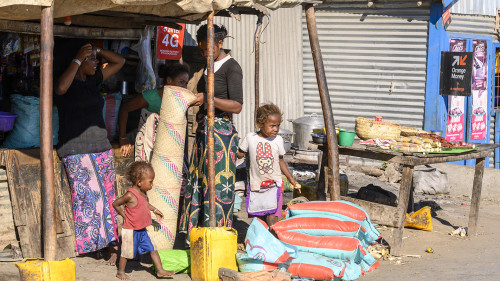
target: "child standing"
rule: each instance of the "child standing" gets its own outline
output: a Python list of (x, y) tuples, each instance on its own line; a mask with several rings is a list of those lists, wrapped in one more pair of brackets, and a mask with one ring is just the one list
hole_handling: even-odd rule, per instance
[[(143, 161), (139, 161), (131, 164), (126, 173), (126, 178), (134, 185), (126, 193), (112, 204), (118, 214), (122, 216), (124, 220), (122, 231), (122, 237), (121, 254), (117, 277), (123, 280), (132, 280), (129, 276), (125, 274), (125, 270), (127, 259), (133, 259), (138, 254), (151, 253), (151, 257), (156, 268), (158, 277), (173, 275), (175, 272), (163, 270), (160, 258), (151, 241), (145, 228), (152, 224), (150, 212), (152, 211), (158, 219), (163, 218), (163, 214), (156, 208), (148, 203), (146, 191), (151, 190), (155, 174), (151, 164)], [(124, 209), (120, 206), (125, 205)]]
[(247, 210), (250, 216), (256, 216), (266, 220), (269, 226), (275, 224), (281, 216), (281, 208), (283, 200), (283, 187), (282, 172), (286, 177), (294, 188), (301, 188), (297, 182), (291, 175), (283, 159), (285, 152), (283, 139), (278, 134), (280, 126), (282, 113), (276, 105), (270, 104), (261, 106), (257, 110), (256, 121), (259, 131), (249, 133), (242, 141), (239, 146), (237, 157), (242, 159), (248, 152), (249, 160), (249, 164), (250, 186), (247, 197)]

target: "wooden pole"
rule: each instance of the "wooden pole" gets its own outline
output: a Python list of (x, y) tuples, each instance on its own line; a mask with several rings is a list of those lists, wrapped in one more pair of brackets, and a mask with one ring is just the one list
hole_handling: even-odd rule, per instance
[(214, 95), (214, 29), (213, 22), (214, 12), (211, 12), (207, 19), (207, 34), (208, 46), (207, 69), (207, 101), (208, 105), (207, 116), (207, 153), (206, 153), (208, 160), (208, 179), (209, 202), (209, 227), (216, 227), (215, 189), (215, 179), (214, 134), (214, 118), (215, 114)]
[(254, 83), (255, 91), (255, 98), (254, 121), (254, 125), (255, 129), (258, 129), (256, 120), (257, 116), (257, 109), (259, 108), (260, 102), (260, 77), (259, 68), (260, 68), (259, 64), (260, 56), (260, 36), (262, 28), (263, 13), (259, 13), (257, 23), (257, 27), (254, 38), (255, 42), (254, 41), (255, 51), (255, 85)]
[(41, 58), (40, 81), (40, 144), (41, 174), (43, 239), (44, 243), (43, 253), (46, 261), (53, 261), (56, 257), (56, 209), (54, 173), (53, 145), (52, 138), (52, 113), (53, 101), (52, 97), (53, 87), (53, 50), (54, 46), (53, 31), (53, 5), (48, 7), (43, 7), (41, 13)]
[(330, 200), (340, 200), (340, 189), (339, 164), (338, 145), (330, 99), (321, 51), (318, 36), (316, 24), (315, 13), (313, 4), (306, 4), (305, 7), (306, 18), (310, 43), (316, 74), (320, 97), (327, 135), (328, 151), (328, 164), (330, 175), (328, 184), (329, 186)]
[(475, 172), (473, 181), (473, 185), (470, 210), (469, 216), (468, 231), (468, 236), (472, 236), (476, 235), (480, 203), (481, 198), (482, 182), (484, 173), (485, 161), (485, 157), (476, 159)]

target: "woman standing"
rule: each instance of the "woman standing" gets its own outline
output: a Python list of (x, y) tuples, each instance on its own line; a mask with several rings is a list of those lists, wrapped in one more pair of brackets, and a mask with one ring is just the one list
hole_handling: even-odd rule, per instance
[[(91, 44), (85, 44), (78, 51), (75, 57), (69, 64), (66, 69), (55, 84), (56, 101), (59, 113), (59, 145), (57, 151), (59, 155), (63, 160), (71, 187), (73, 215), (75, 223), (76, 251), (80, 254), (92, 252), (111, 246), (117, 250), (117, 234), (116, 213), (112, 206), (115, 196), (115, 175), (113, 155), (108, 139), (102, 112), (104, 104), (104, 100), (100, 93), (100, 84), (119, 71), (125, 62), (124, 58), (112, 52), (98, 48), (93, 48)], [(101, 69), (98, 65), (97, 55), (108, 61), (106, 66)], [(116, 251), (110, 255), (109, 263), (114, 264), (116, 260)]]
[[(225, 53), (222, 49), (224, 39), (227, 35), (227, 30), (222, 26), (214, 25), (214, 68), (215, 123), (214, 127), (215, 159), (216, 219), (218, 226), (231, 226), (233, 219), (234, 189), (236, 165), (235, 166), (238, 143), (237, 133), (232, 122), (232, 114), (237, 114), (241, 112), (243, 101), (242, 78), (242, 71), (240, 66), (230, 55)], [(208, 172), (207, 163), (205, 159), (206, 153), (207, 130), (206, 83), (207, 69), (198, 85), (198, 93), (196, 100), (191, 103), (192, 106), (202, 106), (197, 116), (198, 127), (196, 135), (195, 146), (190, 160), (188, 180), (185, 192), (185, 198), (181, 220), (180, 231), (186, 231), (188, 242), (191, 229), (200, 225), (208, 226), (208, 215), (209, 197), (207, 185), (207, 176)], [(208, 58), (207, 26), (203, 25), (198, 29), (196, 37), (202, 55)]]
[[(122, 156), (128, 156), (132, 150), (132, 146), (127, 139), (126, 134), (127, 121), (129, 112), (144, 108), (153, 114), (155, 116), (151, 119), (151, 115), (145, 119), (150, 121), (146, 121), (142, 126), (139, 127), (138, 137), (136, 137), (136, 145), (135, 143), (136, 157), (138, 153), (140, 156), (136, 158), (136, 162), (140, 160), (150, 162), (150, 155), (152, 152), (156, 130), (156, 125), (158, 121), (164, 89), (160, 88), (151, 90), (143, 91), (141, 95), (138, 95), (120, 107), (118, 119), (120, 140), (119, 140)], [(176, 86), (186, 88), (189, 81), (189, 67), (187, 64), (179, 63), (174, 63), (166, 69), (165, 78), (165, 85)], [(148, 131), (145, 136), (144, 131)], [(137, 147), (139, 143), (140, 148)]]

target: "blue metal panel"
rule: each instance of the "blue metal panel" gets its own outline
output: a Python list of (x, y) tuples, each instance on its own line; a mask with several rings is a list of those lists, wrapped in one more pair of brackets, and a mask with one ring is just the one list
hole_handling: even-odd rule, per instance
[[(494, 138), (494, 143), (496, 144), (500, 144), (500, 110), (495, 110), (494, 108), (495, 100), (495, 88), (499, 85), (494, 84), (496, 83), (495, 75), (495, 71), (493, 71), (492, 89), (493, 89), (492, 95), (493, 97), (491, 100), (492, 105), (491, 107), (492, 113), (495, 117), (495, 124), (494, 131), (495, 129)], [(496, 169), (500, 169), (500, 148), (496, 148), (494, 156), (495, 160), (494, 162), (494, 166)], [(493, 69), (497, 68), (496, 67), (496, 50), (500, 47), (500, 43), (494, 43), (492, 53), (495, 59), (494, 60), (494, 64)]]
[[(426, 91), (425, 109), (424, 130), (428, 130), (439, 129), (446, 133), (447, 113), (447, 109), (448, 103), (447, 96), (440, 96), (439, 93), (441, 51), (449, 51), (449, 38), (464, 39), (468, 39), (467, 46), (467, 51), (472, 51), (472, 40), (483, 40), (487, 41), (487, 47), (489, 51), (487, 57), (489, 63), (488, 74), (490, 78), (488, 81), (488, 95), (492, 95), (492, 82), (494, 79), (494, 56), (492, 36), (446, 32), (442, 24), (443, 5), (440, 3), (431, 4), (431, 10), (429, 24), (427, 72)], [(465, 140), (470, 142), (471, 125), (471, 120), (469, 112), (472, 112), (472, 97), (468, 97), (466, 103), (465, 113), (466, 119), (466, 127)], [(474, 160), (454, 162), (456, 164), (461, 164), (476, 165)], [(478, 143), (489, 143), (491, 135), (487, 134), (487, 138)], [(491, 97), (488, 101), (488, 108), (491, 108)], [(487, 122), (487, 130), (489, 133), (490, 122)]]
[(429, 27), (428, 50), (427, 66), (426, 89), (424, 124), (424, 130), (430, 131), (436, 129), (445, 132), (446, 124), (446, 110), (445, 105), (447, 101), (446, 97), (439, 95), (441, 52), (443, 48), (449, 48), (449, 44), (444, 44), (446, 37), (446, 32), (443, 27), (442, 22), (443, 5), (439, 3), (431, 4)]
[[(496, 113), (495, 122), (495, 144), (499, 144), (500, 142), (500, 112), (497, 111)], [(500, 148), (496, 148), (498, 149), (495, 149), (495, 167), (496, 169), (500, 169)]]

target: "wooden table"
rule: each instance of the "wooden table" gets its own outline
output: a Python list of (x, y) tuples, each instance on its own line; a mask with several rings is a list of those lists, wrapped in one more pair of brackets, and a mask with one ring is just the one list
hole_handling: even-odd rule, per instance
[[(476, 234), (485, 161), (485, 157), (491, 157), (495, 148), (500, 147), (500, 145), (484, 144), (479, 145), (476, 150), (459, 154), (434, 154), (412, 153), (404, 153), (361, 145), (358, 140), (350, 147), (339, 146), (339, 154), (371, 159), (395, 163), (403, 165), (403, 169), (397, 206), (395, 207), (343, 196), (342, 199), (352, 202), (361, 206), (368, 212), (372, 221), (376, 223), (395, 227), (391, 249), (391, 254), (398, 256), (401, 252), (403, 236), (403, 231), (408, 203), (413, 200), (413, 194), (412, 186), (414, 166), (476, 159), (475, 170), (468, 226), (468, 235), (471, 236)], [(320, 172), (320, 184), (325, 179), (323, 166), (327, 165), (327, 160), (323, 156)], [(318, 147), (325, 150), (327, 145)], [(321, 192), (325, 191), (320, 186), (318, 189)]]

